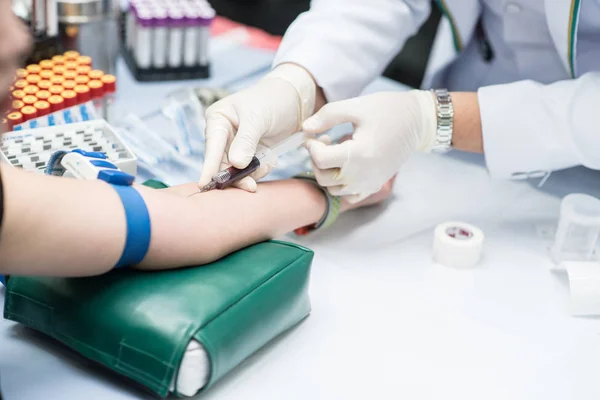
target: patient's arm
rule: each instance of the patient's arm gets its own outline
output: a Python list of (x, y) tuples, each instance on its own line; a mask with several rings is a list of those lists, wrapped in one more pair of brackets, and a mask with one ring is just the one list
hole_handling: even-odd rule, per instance
[[(76, 276), (100, 274), (109, 270), (115, 265), (123, 250), (126, 231), (124, 212), (120, 199), (112, 187), (101, 181), (85, 181), (44, 176), (2, 166), (1, 170), (5, 193), (5, 213), (0, 238), (0, 273), (9, 274)], [(258, 192), (254, 194), (235, 189), (208, 192), (190, 197), (185, 197), (198, 189), (194, 183), (167, 190), (157, 190), (137, 186), (145, 200), (151, 217), (152, 233), (149, 252), (139, 268), (148, 269), (168, 268), (208, 263), (242, 247), (268, 239), (318, 221), (325, 212), (326, 202), (322, 192), (309, 183), (297, 179), (260, 184)]]

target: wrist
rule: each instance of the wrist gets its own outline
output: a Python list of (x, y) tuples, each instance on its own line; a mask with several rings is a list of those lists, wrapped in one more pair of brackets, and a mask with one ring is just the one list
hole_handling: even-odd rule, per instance
[(417, 145), (417, 150), (424, 152), (428, 152), (432, 150), (436, 144), (436, 140), (438, 127), (437, 108), (436, 103), (435, 94), (429, 91), (423, 90), (414, 90), (410, 92), (414, 96), (419, 112), (418, 114), (420, 131), (420, 139)]
[(284, 63), (274, 68), (264, 79), (280, 79), (285, 81), (293, 87), (297, 93), (298, 97), (298, 130), (300, 129), (302, 122), (314, 113), (317, 94), (317, 85), (311, 74), (305, 69), (298, 65), (290, 63)]

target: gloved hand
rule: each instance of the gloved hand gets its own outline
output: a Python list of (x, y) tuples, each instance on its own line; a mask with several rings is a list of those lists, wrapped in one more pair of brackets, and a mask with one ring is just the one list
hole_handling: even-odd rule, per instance
[[(201, 186), (207, 184), (218, 171), (231, 165), (237, 168), (245, 168), (249, 164), (259, 145), (269, 147), (277, 144), (299, 130), (303, 121), (314, 112), (316, 85), (310, 74), (301, 67), (293, 64), (281, 64), (258, 83), (252, 87), (229, 96), (215, 103), (206, 110), (206, 137), (205, 160), (199, 184)], [(258, 170), (251, 175), (237, 182), (235, 186), (250, 191), (256, 191), (256, 181), (266, 175), (276, 165), (264, 161)]]
[(356, 203), (377, 192), (394, 175), (416, 150), (429, 151), (435, 143), (437, 125), (436, 106), (433, 94), (427, 91), (414, 90), (407, 92), (384, 92), (327, 104), (311, 117), (305, 121), (302, 127), (305, 132), (311, 134), (320, 134), (337, 125), (349, 122), (354, 125), (354, 133), (352, 139), (339, 144), (332, 144), (326, 135), (316, 139), (309, 140), (306, 145), (311, 156), (316, 179), (320, 185), (327, 187), (332, 195), (341, 196), (350, 203)]

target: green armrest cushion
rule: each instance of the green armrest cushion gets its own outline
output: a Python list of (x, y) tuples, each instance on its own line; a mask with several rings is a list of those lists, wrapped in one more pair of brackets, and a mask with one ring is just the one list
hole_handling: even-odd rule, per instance
[(115, 270), (101, 276), (85, 278), (11, 277), (7, 284), (4, 313), (5, 317), (53, 337), (79, 353), (141, 384), (159, 396), (167, 396), (189, 342), (194, 338), (203, 345), (209, 357), (211, 374), (206, 389), (228, 372), (267, 343), (305, 318), (310, 312), (308, 287), (313, 251), (297, 245), (276, 241), (268, 241), (245, 248), (209, 265), (157, 272), (146, 272), (130, 269)]
[(118, 270), (93, 278), (46, 278), (13, 276), (7, 284), (4, 317), (42, 332), (58, 340), (84, 356), (140, 383), (160, 396), (167, 396), (187, 345), (193, 337), (204, 346), (209, 356), (211, 371), (208, 387), (268, 342), (306, 317), (310, 311), (308, 284), (313, 253), (309, 250), (292, 244), (272, 241), (251, 246), (207, 266), (157, 272), (144, 272), (133, 270)]

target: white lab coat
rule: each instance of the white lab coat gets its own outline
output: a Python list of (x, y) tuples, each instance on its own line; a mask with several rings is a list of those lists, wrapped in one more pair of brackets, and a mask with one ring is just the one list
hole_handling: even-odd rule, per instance
[[(551, 83), (542, 84), (532, 79), (513, 82), (500, 76), (494, 80), (500, 84), (478, 88), (478, 96), (480, 105), (486, 163), (492, 176), (501, 178), (539, 176), (545, 172), (579, 165), (600, 170), (600, 125), (597, 121), (600, 113), (600, 19), (592, 24), (592, 35), (594, 42), (592, 54), (587, 50), (585, 57), (578, 57), (579, 16), (582, 12), (599, 11), (600, 0), (520, 0), (543, 2), (548, 29), (564, 70), (564, 79)], [(404, 44), (407, 38), (414, 34), (430, 14), (430, 0), (313, 0), (311, 10), (299, 16), (286, 33), (274, 63), (293, 62), (303, 66), (310, 71), (330, 102), (358, 95), (366, 85), (379, 75)], [(472, 38), (482, 10), (481, 0), (441, 0), (437, 2), (444, 14), (424, 79), (423, 87), (428, 88), (438, 83)], [(527, 27), (523, 26), (515, 33), (527, 36)]]

